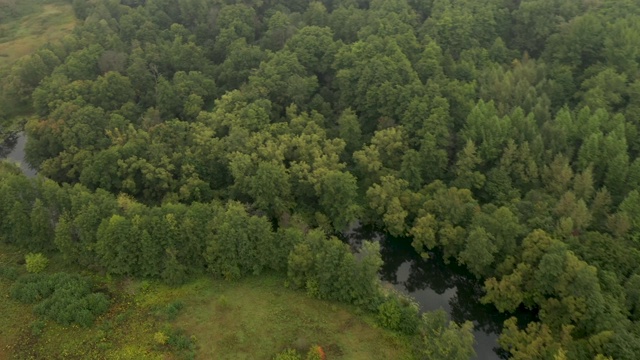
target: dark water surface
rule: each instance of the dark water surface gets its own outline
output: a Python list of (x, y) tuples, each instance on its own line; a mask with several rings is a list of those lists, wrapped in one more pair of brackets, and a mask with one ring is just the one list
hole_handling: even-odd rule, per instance
[(0, 160), (8, 160), (12, 162), (17, 162), (26, 176), (31, 177), (35, 177), (38, 172), (25, 162), (25, 147), (27, 138), (24, 132), (18, 132), (9, 135), (4, 142), (0, 143)]
[(403, 293), (411, 295), (420, 306), (421, 311), (445, 310), (449, 315), (450, 319), (458, 323), (469, 321), (474, 322), (474, 328), (476, 359), (485, 360), (495, 360), (507, 358), (505, 353), (500, 350), (497, 341), (503, 322), (512, 315), (502, 314), (493, 306), (480, 304), (480, 299), (483, 295), (482, 282), (478, 280), (462, 266), (457, 265), (454, 261), (446, 265), (441, 254), (432, 253), (430, 259), (424, 261), (411, 246), (411, 238), (394, 238), (389, 235), (364, 227), (358, 227), (344, 234), (345, 239), (356, 249), (365, 240), (379, 241), (381, 245), (381, 253), (384, 264), (381, 270), (381, 279)]

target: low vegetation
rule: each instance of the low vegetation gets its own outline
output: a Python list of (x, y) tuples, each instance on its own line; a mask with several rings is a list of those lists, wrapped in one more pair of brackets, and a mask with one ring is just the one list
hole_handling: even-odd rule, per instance
[[(71, 323), (61, 324), (55, 319), (40, 316), (37, 306), (23, 304), (12, 297), (0, 302), (0, 312), (7, 315), (0, 318), (0, 359), (17, 358), (74, 358), (147, 359), (171, 358), (226, 359), (273, 359), (277, 353), (291, 349), (304, 356), (314, 347), (319, 346), (329, 359), (370, 359), (374, 358), (407, 359), (411, 357), (406, 338), (390, 331), (378, 328), (375, 318), (356, 314), (357, 309), (351, 306), (309, 298), (304, 292), (283, 288), (284, 279), (278, 276), (262, 275), (233, 282), (201, 278), (177, 287), (147, 281), (115, 280), (102, 276), (93, 276), (94, 288), (101, 294), (109, 294), (111, 304), (107, 312), (99, 316), (92, 327), (85, 327)], [(22, 255), (12, 247), (3, 245), (0, 250), (0, 293), (6, 294), (17, 285), (33, 282), (23, 265), (17, 265)], [(72, 276), (46, 273), (37, 275), (40, 279)], [(75, 281), (82, 281), (83, 277), (74, 276)]]
[(25, 255), (26, 269), (29, 273), (39, 273), (43, 271), (47, 267), (48, 263), (48, 259), (43, 254), (39, 253), (30, 253)]
[(26, 3), (21, 5), (23, 8), (12, 12), (8, 11), (9, 5), (1, 6), (11, 1), (0, 0), (0, 12), (4, 11), (12, 16), (0, 16), (0, 69), (9, 66), (22, 57), (32, 53), (45, 44), (59, 40), (71, 32), (76, 23), (72, 7), (68, 2), (52, 2), (29, 0), (14, 1), (14, 3)]

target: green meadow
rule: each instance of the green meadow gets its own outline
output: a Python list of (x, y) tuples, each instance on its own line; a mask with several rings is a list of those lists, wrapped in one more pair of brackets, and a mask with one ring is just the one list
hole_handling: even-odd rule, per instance
[(34, 2), (30, 7), (27, 15), (0, 23), (0, 69), (9, 66), (22, 56), (28, 55), (47, 43), (61, 39), (72, 30), (76, 23), (71, 5), (67, 3), (55, 3), (43, 4), (40, 2)]
[[(98, 318), (92, 327), (65, 326), (38, 318), (33, 312), (33, 305), (22, 304), (10, 297), (11, 278), (27, 274), (23, 264), (24, 253), (4, 244), (0, 248), (0, 314), (0, 359), (235, 359), (273, 359), (276, 354), (286, 349), (296, 349), (303, 355), (311, 346), (320, 345), (329, 359), (407, 359), (411, 357), (406, 338), (378, 327), (373, 319), (358, 312), (354, 307), (310, 298), (303, 292), (285, 288), (283, 278), (269, 275), (248, 278), (234, 282), (201, 277), (181, 286), (173, 287), (154, 282), (111, 278), (84, 271), (84, 275), (92, 277), (97, 290), (108, 294), (111, 301), (109, 311)], [(75, 272), (80, 270), (60, 265), (60, 259), (53, 256), (46, 271), (50, 273), (61, 271)]]

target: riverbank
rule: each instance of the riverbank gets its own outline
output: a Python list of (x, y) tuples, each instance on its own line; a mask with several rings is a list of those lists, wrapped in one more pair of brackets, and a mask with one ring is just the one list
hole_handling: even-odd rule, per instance
[(0, 142), (0, 160), (7, 160), (10, 162), (17, 163), (27, 177), (33, 177), (37, 175), (37, 170), (31, 167), (25, 160), (25, 151), (27, 140), (26, 134), (22, 130), (9, 133)]
[(512, 314), (500, 313), (493, 305), (481, 303), (480, 298), (484, 296), (483, 281), (478, 279), (465, 268), (454, 261), (446, 262), (441, 252), (431, 252), (429, 260), (422, 258), (411, 245), (412, 239), (394, 237), (373, 226), (357, 223), (341, 237), (354, 249), (359, 249), (364, 240), (374, 239), (381, 243), (381, 255), (384, 262), (380, 271), (380, 277), (385, 285), (411, 297), (419, 304), (421, 313), (443, 309), (455, 323), (470, 321), (474, 323), (474, 349), (476, 353), (474, 360), (500, 360), (502, 352), (498, 343), (498, 338), (502, 330), (504, 321), (514, 315), (525, 322), (533, 320), (530, 313), (520, 312)]
[(0, 117), (0, 144), (7, 140), (8, 137), (19, 132), (23, 130), (27, 120), (23, 115), (19, 117), (11, 117), (13, 118), (2, 120)]
[[(90, 328), (60, 326), (50, 321), (38, 332), (31, 305), (23, 305), (7, 297), (11, 281), (0, 276), (0, 290), (3, 300), (0, 304), (0, 312), (6, 315), (0, 319), (0, 359), (17, 358), (60, 358), (175, 359), (188, 357), (193, 349), (194, 358), (209, 359), (272, 359), (276, 353), (289, 347), (305, 351), (312, 345), (321, 345), (329, 359), (409, 359), (410, 353), (406, 339), (376, 326), (373, 318), (358, 314), (354, 307), (308, 298), (305, 293), (283, 287), (284, 278), (268, 275), (249, 278), (237, 282), (215, 281), (204, 277), (178, 287), (171, 287), (153, 282), (111, 279), (92, 275), (98, 284), (109, 292), (112, 302), (109, 312), (103, 316)], [(22, 272), (25, 266), (16, 264), (22, 259), (23, 254), (12, 247), (0, 245), (0, 267), (16, 267)], [(159, 334), (179, 336), (182, 348), (159, 343)], [(61, 268), (59, 259), (53, 258), (49, 271), (78, 270)]]

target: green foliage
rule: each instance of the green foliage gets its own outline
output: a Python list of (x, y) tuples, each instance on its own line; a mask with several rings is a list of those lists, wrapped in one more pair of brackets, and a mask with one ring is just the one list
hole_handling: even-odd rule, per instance
[(323, 350), (319, 345), (315, 345), (310, 348), (305, 359), (306, 360), (325, 360), (326, 358), (325, 354)]
[(302, 358), (298, 352), (296, 350), (292, 349), (287, 349), (277, 354), (274, 358), (274, 360), (302, 360)]
[(32, 208), (30, 216), (31, 224), (31, 231), (32, 235), (29, 247), (34, 250), (45, 250), (51, 248), (51, 239), (54, 235), (54, 230), (52, 226), (52, 220), (49, 211), (40, 199), (37, 199)]
[(421, 335), (422, 341), (420, 351), (420, 355), (430, 359), (441, 360), (448, 359), (465, 360), (475, 356), (473, 331), (473, 325), (470, 321), (460, 325), (452, 322), (448, 322), (446, 313), (442, 310), (431, 312), (423, 314), (421, 328)]
[(269, 222), (263, 217), (249, 216), (243, 206), (238, 203), (229, 203), (225, 212), (213, 220), (210, 226), (212, 232), (211, 239), (208, 243), (205, 254), (208, 264), (209, 271), (228, 280), (236, 279), (248, 274), (258, 274), (262, 272), (269, 260), (266, 256), (266, 251), (275, 238)]
[(6, 279), (13, 281), (17, 279), (19, 277), (20, 273), (17, 267), (11, 266), (0, 265), (0, 276)]
[(35, 337), (39, 337), (43, 332), (46, 325), (47, 324), (43, 321), (41, 320), (37, 320), (30, 324), (31, 332), (31, 334)]
[(196, 344), (193, 336), (188, 336), (183, 330), (179, 329), (174, 329), (168, 334), (168, 338), (165, 344), (178, 353), (184, 358), (191, 359), (195, 358)]
[(35, 313), (64, 325), (78, 324), (87, 327), (92, 325), (96, 317), (106, 312), (109, 307), (109, 301), (103, 293), (92, 293), (90, 281), (80, 276), (63, 273), (57, 273), (52, 275), (31, 274), (20, 277), (11, 287), (10, 292), (12, 297), (24, 303), (33, 303), (38, 302), (34, 308)]
[[(503, 347), (516, 358), (593, 358), (598, 356), (635, 360), (638, 296), (633, 292), (640, 240), (640, 167), (639, 86), (640, 10), (636, 1), (484, 0), (284, 2), (251, 2), (228, 4), (196, 0), (71, 2), (73, 10), (82, 21), (68, 37), (30, 54), (2, 72), (1, 111), (4, 118), (32, 104), (38, 115), (27, 122), (27, 160), (53, 181), (27, 179), (8, 169), (0, 170), (0, 238), (33, 252), (59, 251), (66, 262), (119, 275), (158, 278), (174, 286), (203, 271), (231, 280), (271, 270), (288, 274), (288, 282), (315, 297), (343, 301), (380, 313), (380, 322), (401, 332), (403, 305), (383, 296), (376, 276), (381, 263), (378, 246), (367, 243), (356, 257), (339, 241), (320, 232), (342, 231), (357, 219), (400, 237), (411, 236), (414, 249), (425, 258), (434, 249), (465, 267), (484, 282), (485, 300), (503, 311), (535, 309), (539, 321), (522, 331), (507, 323)], [(456, 327), (437, 317), (422, 331), (443, 340), (425, 344), (424, 358), (453, 358), (469, 356), (466, 324)], [(14, 19), (30, 12), (33, 1), (0, 1), (0, 41), (13, 35)], [(31, 286), (24, 296), (34, 302), (53, 290)]]
[[(319, 201), (321, 208), (331, 221), (334, 229), (339, 230), (345, 229), (352, 221), (356, 220), (359, 210), (357, 203), (357, 187), (355, 177), (349, 173), (332, 171), (325, 174), (316, 188), (319, 196)], [(335, 201), (340, 198), (340, 202)]]
[(380, 256), (378, 243), (364, 242), (362, 250), (358, 259), (351, 253), (346, 245), (335, 238), (326, 239), (322, 232), (315, 230), (308, 234), (303, 242), (296, 245), (289, 256), (288, 265), (288, 277), (292, 284), (300, 288), (305, 288), (309, 295), (322, 299), (330, 299), (354, 304), (370, 310), (377, 309), (381, 296), (380, 284), (377, 278), (377, 273), (382, 263)]
[(180, 301), (176, 301), (167, 305), (165, 311), (167, 318), (171, 321), (176, 319), (180, 312), (184, 307), (184, 304)]
[(109, 219), (103, 220), (97, 232), (97, 253), (100, 257), (104, 266), (109, 269), (110, 273), (121, 275), (133, 273), (133, 267), (137, 260), (137, 256), (139, 255), (138, 244), (130, 241), (132, 236), (131, 225), (129, 220), (119, 215), (114, 215)]
[(414, 334), (418, 331), (420, 323), (419, 320), (419, 306), (409, 298), (396, 293), (390, 293), (387, 297), (378, 307), (378, 314), (377, 314), (380, 325), (388, 329), (410, 335)]
[(26, 268), (29, 273), (40, 273), (45, 270), (48, 265), (49, 261), (43, 254), (39, 253), (30, 253), (25, 255)]
[(169, 338), (167, 335), (162, 332), (156, 332), (154, 335), (154, 339), (155, 343), (162, 346), (162, 345), (166, 345)]

